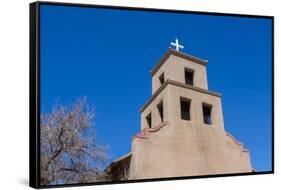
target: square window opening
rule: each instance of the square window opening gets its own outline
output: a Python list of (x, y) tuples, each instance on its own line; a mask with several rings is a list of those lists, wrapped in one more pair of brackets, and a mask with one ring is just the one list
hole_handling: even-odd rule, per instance
[(149, 113), (146, 117), (147, 124), (150, 129), (152, 125), (151, 113)]
[(210, 105), (204, 104), (202, 105), (203, 111), (203, 115), (204, 123), (210, 125), (212, 124), (212, 120), (211, 116), (212, 106)]
[(163, 115), (164, 117), (163, 113), (164, 115), (163, 110), (164, 112), (163, 107), (163, 101), (161, 101), (157, 106), (158, 112), (160, 116), (161, 120), (162, 123), (164, 120)]
[(193, 85), (194, 71), (195, 70), (187, 69), (186, 67), (185, 72), (185, 84), (192, 85)]
[(186, 120), (190, 120), (190, 108), (191, 100), (184, 98), (181, 97), (180, 100), (181, 118), (181, 119)]
[(160, 85), (162, 85), (165, 81), (165, 77), (163, 72), (159, 77)]

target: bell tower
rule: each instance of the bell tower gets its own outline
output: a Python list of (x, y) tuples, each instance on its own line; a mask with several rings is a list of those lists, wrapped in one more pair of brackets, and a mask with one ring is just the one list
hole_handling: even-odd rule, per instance
[(152, 79), (152, 95), (140, 110), (141, 114), (141, 132), (135, 135), (132, 140), (132, 145), (131, 152), (112, 162), (108, 171), (119, 171), (127, 168), (123, 174), (116, 179), (145, 179), (175, 177), (194, 176), (222, 174), (248, 173), (252, 171), (249, 150), (245, 149), (241, 143), (228, 133), (224, 129), (223, 115), (221, 101), (221, 94), (208, 90), (208, 85), (206, 67), (209, 62), (179, 51), (184, 48), (177, 40), (170, 45), (175, 46), (175, 49), (169, 48), (164, 55), (150, 72)]
[(169, 48), (169, 49), (150, 72), (152, 79), (152, 95), (143, 106), (140, 110), (141, 114), (141, 132), (133, 136), (131, 152), (114, 161), (107, 170), (112, 172), (114, 168), (122, 168), (115, 171), (123, 170), (125, 165), (126, 171), (116, 179), (145, 179), (173, 177), (196, 176), (204, 175), (248, 173), (252, 171), (249, 150), (245, 149), (242, 143), (238, 142), (235, 138), (224, 130), (224, 126), (221, 99), (221, 94), (208, 90), (208, 84), (206, 70), (207, 61), (187, 54), (179, 51), (184, 47), (177, 41), (170, 44), (176, 49)]
[[(162, 85), (165, 80), (171, 80), (179, 82), (183, 84), (187, 84), (196, 87), (208, 90), (208, 84), (206, 70), (206, 66), (208, 62), (207, 60), (203, 60), (190, 55), (184, 54), (178, 50), (174, 50), (171, 48), (169, 48), (168, 51), (160, 60), (150, 72), (152, 79), (152, 94), (154, 94), (158, 88)], [(179, 42), (176, 38), (176, 44)], [(171, 45), (173, 44), (175, 43), (171, 43)], [(184, 46), (179, 46), (182, 47)], [(180, 48), (175, 48), (178, 49)]]
[(182, 126), (198, 126), (213, 127), (217, 130), (223, 130), (223, 117), (221, 103), (221, 94), (214, 92), (208, 90), (208, 85), (206, 68), (208, 61), (183, 53), (179, 49), (184, 47), (178, 43), (178, 38), (176, 42), (170, 44), (175, 46), (176, 50), (169, 48), (169, 49), (150, 72), (152, 79), (152, 96), (148, 101), (141, 109), (141, 129), (154, 127), (159, 125), (163, 122), (168, 120), (171, 125)]
[(175, 46), (175, 49), (169, 48), (164, 55), (150, 72), (152, 79), (152, 95), (140, 110), (141, 114), (141, 132), (133, 138), (132, 145), (130, 168), (130, 179), (155, 178), (182, 176), (209, 175), (214, 174), (231, 173), (252, 172), (249, 150), (243, 148), (243, 145), (232, 136), (224, 130), (223, 115), (221, 101), (222, 94), (208, 90), (207, 72), (206, 68), (208, 61), (179, 51), (184, 48), (177, 40), (170, 45)]

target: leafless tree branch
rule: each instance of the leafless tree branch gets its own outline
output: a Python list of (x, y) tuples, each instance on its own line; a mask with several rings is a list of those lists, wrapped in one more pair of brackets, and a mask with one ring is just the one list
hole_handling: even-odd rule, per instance
[(42, 113), (41, 116), (41, 179), (41, 185), (46, 185), (62, 183), (79, 183), (95, 181), (101, 172), (108, 159), (106, 147), (99, 142), (96, 136), (96, 132), (93, 125), (94, 111), (92, 107), (88, 105), (86, 99), (78, 99), (72, 106), (65, 106), (58, 104), (54, 106), (51, 113)]

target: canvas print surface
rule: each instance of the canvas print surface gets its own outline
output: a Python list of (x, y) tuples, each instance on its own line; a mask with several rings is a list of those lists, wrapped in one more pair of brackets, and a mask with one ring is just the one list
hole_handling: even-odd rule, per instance
[(245, 17), (239, 16), (145, 10), (117, 9), (101, 7), (66, 6), (50, 4), (40, 4), (40, 186), (106, 182), (119, 182), (152, 179), (172, 179), (178, 177), (192, 177), (231, 174), (251, 174), (272, 171), (272, 42), (272, 19), (259, 17)]

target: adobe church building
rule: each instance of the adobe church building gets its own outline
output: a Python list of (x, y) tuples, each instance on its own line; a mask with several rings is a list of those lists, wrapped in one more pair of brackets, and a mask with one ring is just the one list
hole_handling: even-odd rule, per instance
[(232, 136), (224, 130), (223, 112), (221, 102), (221, 94), (208, 89), (207, 73), (206, 70), (207, 61), (192, 56), (179, 51), (179, 45), (176, 39), (176, 50), (170, 48), (151, 71), (152, 81), (152, 95), (140, 110), (141, 114), (141, 132), (133, 137), (132, 143), (131, 152), (112, 162), (105, 171), (109, 181), (126, 180), (174, 177), (237, 173), (252, 172), (249, 150), (243, 148), (243, 145)]

